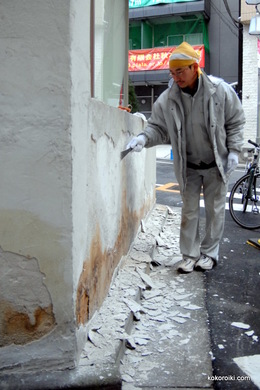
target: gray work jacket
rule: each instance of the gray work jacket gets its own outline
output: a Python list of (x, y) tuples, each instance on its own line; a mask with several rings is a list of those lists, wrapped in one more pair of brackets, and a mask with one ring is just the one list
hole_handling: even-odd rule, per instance
[[(230, 151), (240, 153), (243, 145), (243, 129), (245, 122), (244, 112), (240, 101), (233, 88), (221, 79), (203, 74), (199, 77), (203, 77), (204, 99), (204, 107), (201, 108), (203, 112), (206, 126), (217, 166), (225, 184), (229, 178), (226, 173), (227, 157)], [(173, 82), (171, 86), (161, 94), (153, 105), (152, 114), (148, 121), (147, 126), (142, 134), (146, 135), (147, 139), (146, 148), (161, 144), (171, 144), (173, 153), (174, 167), (176, 177), (179, 183), (181, 194), (185, 188), (186, 176), (186, 150), (184, 109), (183, 109), (180, 90), (177, 84)]]

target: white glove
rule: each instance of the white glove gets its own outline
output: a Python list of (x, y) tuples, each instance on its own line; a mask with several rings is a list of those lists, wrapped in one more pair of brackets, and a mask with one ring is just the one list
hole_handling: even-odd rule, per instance
[(141, 134), (136, 137), (133, 138), (127, 145), (126, 149), (128, 149), (130, 148), (134, 150), (132, 151), (139, 152), (142, 150), (146, 143), (147, 139), (145, 135)]
[(238, 155), (236, 153), (232, 152), (230, 152), (228, 156), (227, 169), (227, 173), (230, 174), (235, 170), (238, 164)]

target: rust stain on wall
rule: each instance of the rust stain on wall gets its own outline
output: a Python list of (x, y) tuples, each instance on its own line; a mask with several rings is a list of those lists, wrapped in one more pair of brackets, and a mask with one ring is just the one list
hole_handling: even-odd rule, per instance
[(26, 257), (15, 252), (5, 251), (0, 247), (0, 261), (1, 265), (0, 282), (0, 346), (4, 346), (12, 344), (25, 344), (39, 339), (49, 333), (55, 327), (56, 323), (51, 296), (44, 282), (45, 275), (41, 272), (37, 258), (26, 256)]
[(1, 309), (3, 318), (0, 345), (1, 347), (12, 344), (25, 344), (35, 340), (39, 339), (51, 331), (54, 327), (56, 325), (52, 305), (45, 308), (37, 307), (34, 312), (34, 320), (33, 324), (32, 321), (27, 313), (19, 312), (14, 309), (9, 303), (5, 302), (0, 302)]
[(123, 206), (118, 235), (114, 247), (103, 251), (102, 248), (102, 238), (101, 238), (99, 226), (97, 226), (95, 234), (92, 241), (89, 257), (84, 261), (83, 268), (79, 281), (77, 291), (76, 318), (78, 324), (85, 324), (91, 317), (94, 313), (101, 305), (107, 294), (115, 268), (118, 264), (121, 258), (127, 251), (136, 234), (140, 219), (144, 212), (145, 204), (138, 214), (135, 212), (130, 212), (126, 204), (126, 195), (124, 192), (123, 197)]

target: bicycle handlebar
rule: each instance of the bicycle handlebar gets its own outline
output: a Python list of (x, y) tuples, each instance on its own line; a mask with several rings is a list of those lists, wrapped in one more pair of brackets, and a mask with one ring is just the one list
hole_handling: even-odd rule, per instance
[(255, 146), (255, 147), (259, 147), (259, 145), (253, 141), (252, 140), (248, 140), (248, 144), (249, 143)]

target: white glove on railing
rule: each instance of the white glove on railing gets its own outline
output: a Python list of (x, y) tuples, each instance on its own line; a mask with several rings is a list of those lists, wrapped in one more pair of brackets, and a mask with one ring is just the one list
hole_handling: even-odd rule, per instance
[(230, 152), (228, 156), (227, 169), (227, 173), (230, 174), (235, 170), (238, 164), (238, 155), (236, 153), (232, 152)]
[(147, 139), (145, 135), (141, 134), (136, 137), (135, 137), (128, 143), (126, 148), (128, 149), (130, 148), (134, 150), (132, 151), (139, 152), (142, 150), (146, 143)]

